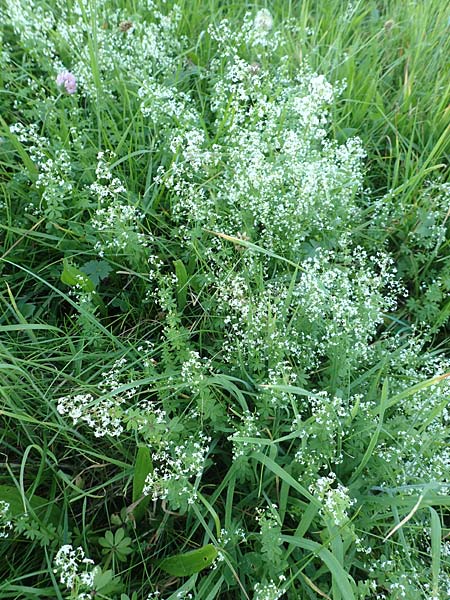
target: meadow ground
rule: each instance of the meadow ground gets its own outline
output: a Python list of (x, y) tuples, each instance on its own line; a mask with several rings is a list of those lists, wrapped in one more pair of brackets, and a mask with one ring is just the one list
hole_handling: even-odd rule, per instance
[(450, 596), (449, 480), (450, 264), (448, 154), (450, 146), (450, 12), (442, 0), (277, 0), (256, 3), (209, 0), (0, 0), (0, 427), (2, 462), (0, 472), (0, 599), (218, 599), (447, 600)]

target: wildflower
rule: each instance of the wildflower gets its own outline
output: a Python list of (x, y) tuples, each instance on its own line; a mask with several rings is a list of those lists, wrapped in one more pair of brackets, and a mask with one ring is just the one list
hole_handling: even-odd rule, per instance
[(199, 353), (195, 351), (190, 351), (188, 359), (182, 363), (181, 376), (185, 384), (190, 388), (193, 393), (198, 393), (205, 385), (207, 381), (207, 377), (212, 368), (209, 359), (200, 357)]
[(259, 429), (260, 425), (260, 416), (257, 412), (254, 414), (248, 412), (241, 415), (242, 422), (236, 429), (235, 433), (228, 437), (228, 440), (233, 441), (233, 458), (236, 459), (243, 456), (250, 455), (250, 453), (259, 449), (259, 445), (255, 438), (262, 436)]
[(68, 94), (73, 94), (76, 92), (77, 84), (75, 76), (71, 72), (67, 71), (61, 71), (56, 78), (56, 84), (59, 86), (63, 86)]
[[(272, 579), (267, 583), (256, 583), (253, 589), (254, 593), (253, 600), (279, 600), (285, 593), (285, 589), (276, 584)], [(282, 581), (282, 576), (280, 576), (280, 581)]]
[(80, 585), (90, 587), (94, 584), (95, 568), (94, 561), (86, 557), (82, 548), (78, 546), (75, 550), (71, 545), (67, 544), (61, 547), (57, 553), (54, 560), (54, 573), (60, 575), (60, 583), (64, 585), (69, 589)]
[(254, 21), (254, 26), (256, 30), (263, 31), (267, 32), (271, 30), (273, 26), (273, 18), (270, 12), (266, 9), (261, 9), (256, 15)]
[(159, 449), (153, 452), (152, 457), (155, 469), (147, 476), (143, 491), (144, 495), (151, 495), (153, 501), (167, 499), (174, 510), (186, 503), (187, 505), (194, 504), (197, 498), (197, 493), (195, 488), (188, 484), (190, 479), (201, 477), (204, 469), (211, 439), (200, 431), (195, 438), (192, 434), (186, 440), (176, 442), (166, 439), (161, 440)]
[(318, 478), (316, 482), (309, 487), (311, 493), (315, 493), (323, 503), (321, 511), (322, 516), (332, 521), (336, 526), (341, 527), (349, 520), (348, 511), (356, 502), (355, 498), (350, 498), (348, 494), (349, 490), (341, 484), (336, 482), (336, 473), (330, 472), (328, 476)]
[(11, 521), (10, 505), (7, 501), (0, 500), (0, 539), (8, 537), (9, 533), (13, 529), (13, 525)]

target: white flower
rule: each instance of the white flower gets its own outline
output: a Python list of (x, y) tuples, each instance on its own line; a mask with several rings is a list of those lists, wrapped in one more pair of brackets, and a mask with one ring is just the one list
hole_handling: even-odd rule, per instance
[(95, 568), (93, 560), (86, 557), (82, 547), (73, 548), (69, 543), (61, 547), (57, 553), (54, 560), (54, 572), (60, 574), (60, 583), (66, 586), (67, 590), (73, 588), (75, 585), (79, 585), (92, 588)]
[(6, 501), (0, 500), (0, 539), (8, 537), (10, 531), (14, 528), (11, 520), (10, 508), (10, 504)]
[[(272, 580), (269, 582), (264, 584), (260, 583), (256, 583), (254, 587), (254, 593), (253, 600), (279, 600), (284, 595), (286, 591)], [(280, 584), (282, 580), (280, 576)]]
[(260, 31), (269, 32), (273, 27), (273, 18), (271, 14), (268, 10), (264, 8), (259, 11), (256, 15), (254, 21), (254, 26), (256, 30)]

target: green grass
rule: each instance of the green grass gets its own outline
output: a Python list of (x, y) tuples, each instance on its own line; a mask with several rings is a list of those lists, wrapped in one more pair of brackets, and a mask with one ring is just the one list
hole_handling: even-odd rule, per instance
[[(448, 157), (450, 148), (449, 13), (443, 1), (280, 1), (264, 3), (179, 0), (179, 16), (160, 20), (156, 11), (167, 15), (174, 3), (95, 0), (64, 2), (1, 0), (0, 91), (0, 425), (2, 461), (0, 483), (0, 598), (235, 599), (442, 599), (449, 597), (448, 399), (450, 290)], [(56, 565), (63, 546), (79, 547), (98, 566), (78, 565), (95, 576), (85, 587), (77, 575), (66, 586)], [(251, 38), (255, 15), (266, 6), (273, 17), (273, 29), (267, 19), (267, 46)], [(77, 93), (68, 95), (54, 80), (64, 68), (77, 76)], [(228, 19), (229, 30), (222, 41), (207, 28)], [(327, 100), (328, 89), (316, 72), (341, 91)], [(361, 159), (357, 135), (367, 156)]]

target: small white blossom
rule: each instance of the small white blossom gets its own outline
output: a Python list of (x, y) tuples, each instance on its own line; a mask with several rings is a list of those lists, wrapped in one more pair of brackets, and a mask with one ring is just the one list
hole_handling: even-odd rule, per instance
[(59, 574), (59, 580), (67, 589), (80, 588), (86, 587), (88, 592), (92, 589), (95, 573), (95, 566), (93, 560), (86, 557), (84, 551), (81, 547), (73, 548), (70, 544), (66, 544), (59, 549), (54, 559), (54, 572)]
[(10, 532), (12, 531), (13, 527), (12, 519), (11, 518), (10, 505), (7, 501), (0, 500), (0, 538), (7, 538)]
[(264, 8), (264, 9), (259, 10), (255, 17), (254, 22), (254, 26), (256, 30), (266, 32), (270, 31), (273, 27), (273, 18), (269, 10)]

